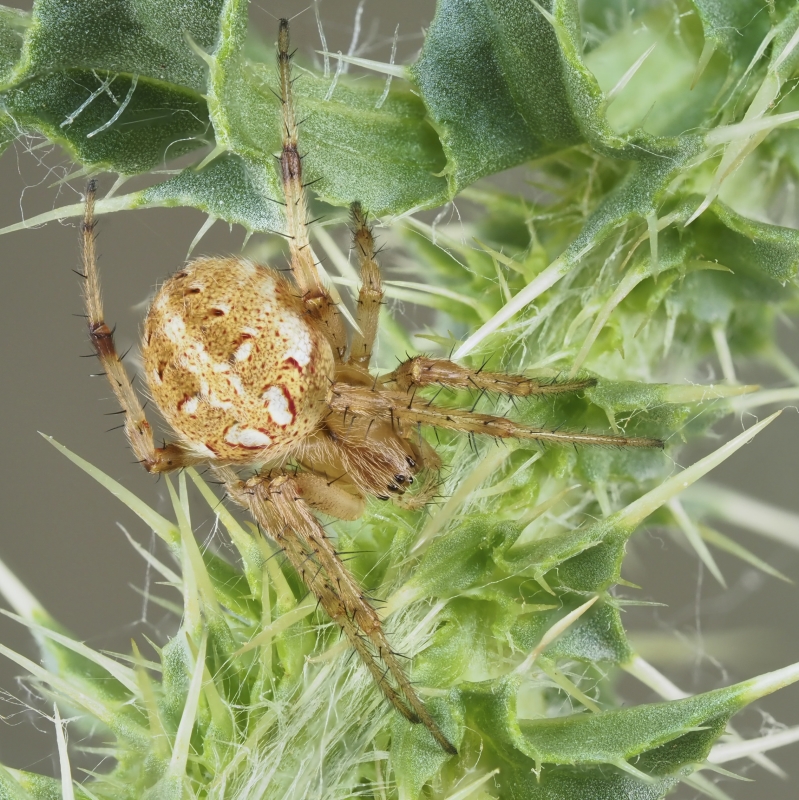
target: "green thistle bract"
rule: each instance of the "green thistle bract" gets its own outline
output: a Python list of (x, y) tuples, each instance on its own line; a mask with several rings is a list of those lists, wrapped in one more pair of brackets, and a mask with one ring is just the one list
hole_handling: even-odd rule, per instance
[[(721, 797), (700, 769), (767, 749), (766, 742), (717, 742), (739, 708), (799, 678), (799, 664), (708, 693), (676, 699), (675, 687), (633, 651), (619, 612), (634, 595), (620, 576), (627, 541), (647, 518), (686, 537), (711, 572), (723, 581), (710, 547), (723, 549), (778, 577), (784, 577), (707, 523), (730, 517), (732, 497), (720, 489), (699, 493), (691, 486), (774, 420), (769, 416), (684, 471), (674, 467), (673, 451), (733, 411), (797, 399), (799, 374), (775, 348), (776, 316), (796, 310), (799, 236), (784, 187), (799, 168), (794, 85), (799, 63), (799, 7), (785, 0), (687, 0), (620, 3), (553, 0), (441, 0), (417, 61), (407, 68), (361, 61), (359, 66), (389, 73), (368, 79), (305, 71), (296, 88), (307, 176), (319, 201), (340, 208), (358, 200), (375, 216), (394, 217), (389, 262), (417, 265), (408, 280), (387, 282), (387, 298), (430, 306), (435, 322), (414, 340), (386, 315), (379, 354), (385, 368), (406, 351), (424, 346), (478, 367), (491, 355), (492, 368), (550, 378), (577, 373), (595, 376), (597, 384), (576, 396), (529, 400), (507, 411), (527, 425), (613, 431), (666, 439), (667, 451), (549, 448), (522, 442), (503, 447), (446, 434), (436, 446), (449, 469), (440, 504), (424, 515), (374, 503), (361, 520), (333, 525), (352, 572), (385, 603), (386, 627), (400, 651), (412, 655), (411, 677), (460, 756), (446, 755), (425, 730), (397, 716), (271, 545), (251, 524), (238, 520), (193, 469), (167, 482), (174, 509), (170, 520), (53, 439), (53, 445), (137, 513), (165, 544), (171, 561), (137, 548), (182, 597), (181, 630), (156, 653), (139, 641), (130, 657), (113, 659), (74, 641), (4, 566), (0, 589), (48, 655), (44, 667), (0, 646), (54, 701), (61, 781), (0, 767), (0, 798), (133, 799), (222, 798), (501, 800), (658, 800), (682, 782)], [(85, 171), (140, 175), (214, 140), (212, 153), (149, 188), (97, 201), (98, 214), (137, 208), (188, 205), (256, 233), (284, 229), (279, 176), (272, 161), (281, 141), (273, 65), (253, 59), (244, 0), (184, 3), (178, 16), (169, 0), (36, 0), (31, 15), (0, 7), (0, 151), (16, 137), (42, 136), (62, 146)], [(72, 782), (60, 708), (95, 724), (114, 765), (80, 785)], [(218, 518), (238, 555), (235, 565), (197, 544), (191, 527), (190, 487)], [(737, 384), (734, 364), (742, 357), (778, 365), (793, 385), (779, 394)], [(529, 161), (539, 200), (533, 203), (476, 180)], [(621, 708), (611, 689), (617, 670), (625, 670), (665, 697), (663, 702)], [(411, 214), (457, 198), (476, 206), (475, 223), (430, 226)], [(346, 256), (323, 227), (313, 241), (350, 285)], [(724, 381), (709, 387), (689, 383), (707, 358), (718, 362)], [(83, 207), (69, 205), (24, 223), (79, 216)]]

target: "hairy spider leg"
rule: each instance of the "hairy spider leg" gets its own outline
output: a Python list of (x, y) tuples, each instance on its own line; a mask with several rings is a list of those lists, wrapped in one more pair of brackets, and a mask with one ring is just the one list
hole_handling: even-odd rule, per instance
[[(297, 148), (298, 137), (292, 91), (291, 56), (287, 21), (281, 19), (278, 43), (278, 56), (283, 116), (283, 148), (281, 156), (281, 166), (287, 210), (286, 214), (293, 273), (300, 288), (305, 294), (307, 304), (315, 308), (320, 319), (326, 323), (334, 353), (342, 360), (346, 349), (346, 338), (340, 316), (321, 281), (310, 247), (307, 229), (307, 205), (302, 177), (302, 160)], [(353, 337), (348, 363), (367, 374), (376, 336), (383, 293), (378, 264), (375, 259), (374, 240), (364, 212), (359, 203), (353, 203), (351, 209), (353, 228), (353, 246), (360, 265), (361, 279), (356, 320), (359, 329)], [(449, 753), (455, 751), (425, 709), (393, 655), (389, 655), (389, 660), (382, 658), (420, 719)], [(348, 623), (349, 617), (327, 608), (323, 599), (323, 606), (340, 625), (392, 703), (407, 716), (393, 690), (387, 692), (382, 670), (366, 650), (356, 624)], [(391, 653), (375, 613), (371, 611), (377, 626), (369, 636), (381, 638), (382, 643), (373, 641), (379, 652)], [(338, 567), (346, 574), (342, 564), (338, 560)]]
[[(217, 472), (224, 482), (231, 497), (247, 509), (282, 549), (306, 585), (316, 595), (325, 611), (340, 627), (391, 704), (411, 722), (422, 722), (445, 751), (453, 755), (458, 753), (431, 716), (413, 688), (383, 630), (380, 618), (342, 562), (340, 557), (304, 499), (302, 488), (294, 476), (282, 473), (274, 477), (255, 477), (243, 482), (230, 468), (217, 468)], [(389, 682), (388, 675), (394, 680), (396, 687)]]
[(280, 19), (277, 56), (282, 116), (282, 150), (279, 158), (285, 201), (286, 226), (290, 252), (292, 273), (310, 312), (321, 321), (338, 363), (343, 361), (347, 346), (347, 338), (342, 317), (321, 279), (310, 243), (308, 231), (308, 207), (303, 180), (302, 157), (298, 149), (298, 126), (293, 96), (292, 59), (293, 54), (290, 50), (289, 25), (287, 19)]
[[(283, 146), (280, 160), (286, 206), (286, 218), (293, 272), (306, 304), (323, 324), (335, 355), (342, 366), (347, 348), (347, 339), (342, 319), (320, 278), (309, 242), (305, 190), (302, 178), (302, 159), (298, 150), (298, 133), (293, 99), (288, 21), (284, 19), (279, 23), (278, 60), (283, 120)], [(325, 569), (330, 579), (338, 576), (342, 586), (354, 586), (350, 599), (338, 598), (328, 582), (329, 593), (310, 586), (330, 616), (339, 624), (391, 703), (408, 718), (422, 721), (446, 752), (456, 752), (425, 708), (393, 654), (380, 625), (379, 618), (366, 600), (331, 547)], [(354, 246), (361, 268), (361, 285), (356, 319), (360, 332), (355, 334), (348, 363), (367, 374), (376, 335), (383, 294), (378, 265), (375, 260), (373, 236), (359, 203), (354, 203), (351, 208)], [(365, 643), (364, 634), (371, 643), (415, 713), (409, 715), (397, 692), (386, 684), (384, 672)], [(325, 536), (319, 524), (308, 512), (305, 526), (314, 526)], [(356, 599), (363, 608), (360, 612), (346, 608), (346, 602), (354, 603)], [(257, 508), (247, 505), (257, 520), (266, 506)], [(359, 619), (369, 620), (366, 628), (359, 627)]]
[(353, 247), (360, 266), (361, 285), (358, 299), (356, 319), (359, 330), (353, 336), (348, 363), (367, 371), (368, 369), (377, 334), (380, 308), (383, 300), (383, 291), (379, 267), (376, 261), (373, 234), (360, 203), (353, 203), (351, 208)]
[(87, 186), (83, 221), (81, 225), (82, 258), (84, 271), (80, 274), (83, 279), (83, 297), (90, 340), (111, 388), (125, 415), (124, 431), (138, 461), (150, 472), (162, 472), (202, 463), (206, 460), (195, 458), (174, 443), (165, 444), (162, 448), (155, 448), (152, 429), (146, 418), (143, 407), (116, 349), (114, 341), (114, 332), (105, 321), (95, 246), (96, 239), (94, 209), (96, 193), (96, 183), (92, 179)]
[(442, 408), (420, 400), (414, 406), (414, 398), (400, 392), (374, 391), (369, 388), (336, 383), (333, 387), (333, 396), (329, 404), (333, 410), (386, 419), (399, 426), (398, 433), (403, 435), (420, 425), (494, 437), (532, 440), (547, 443), (618, 446), (622, 447), (663, 448), (663, 441), (653, 438), (553, 431), (526, 426), (504, 417), (483, 414), (461, 409)]
[(520, 375), (492, 372), (464, 367), (446, 359), (436, 359), (425, 356), (417, 356), (408, 359), (391, 373), (380, 379), (382, 384), (395, 384), (400, 390), (408, 392), (412, 389), (435, 385), (456, 389), (475, 389), (514, 396), (543, 396), (574, 392), (597, 385), (596, 380), (592, 378), (562, 381), (557, 380), (545, 381)]

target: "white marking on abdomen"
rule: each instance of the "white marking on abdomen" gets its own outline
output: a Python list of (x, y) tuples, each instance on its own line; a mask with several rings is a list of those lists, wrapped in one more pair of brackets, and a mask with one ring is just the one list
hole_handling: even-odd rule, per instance
[(241, 428), (238, 424), (234, 424), (227, 432), (225, 436), (225, 441), (229, 444), (236, 446), (241, 446), (252, 449), (269, 446), (272, 441), (270, 437), (261, 430), (249, 428)]
[(272, 386), (261, 396), (267, 403), (267, 410), (273, 421), (279, 425), (284, 426), (292, 423), (294, 419), (293, 415), (290, 410), (288, 400), (280, 387)]
[(197, 454), (207, 458), (216, 458), (216, 455), (208, 446), (201, 442), (192, 441), (190, 444), (191, 450)]
[(184, 321), (180, 316), (174, 315), (166, 320), (163, 327), (163, 330), (168, 339), (174, 343), (178, 343), (182, 341), (185, 336), (186, 328)]
[(214, 390), (208, 392), (207, 399), (209, 405), (213, 408), (224, 410), (231, 409), (234, 403), (220, 399)]
[(190, 342), (178, 356), (177, 361), (180, 367), (191, 373), (196, 374), (201, 371), (202, 366), (210, 362), (210, 357), (204, 346), (201, 342), (195, 340)]
[(199, 406), (199, 396), (194, 395), (182, 401), (178, 405), (179, 410), (182, 412), (190, 415), (195, 413)]
[(313, 344), (309, 333), (302, 320), (295, 317), (289, 317), (279, 326), (278, 333), (288, 339), (289, 344), (282, 357), (282, 361), (293, 359), (302, 367), (307, 366), (311, 359)]
[(237, 395), (242, 396), (244, 393), (244, 388), (241, 379), (237, 374), (231, 374), (226, 376), (228, 381), (231, 385)]
[(248, 359), (251, 353), (253, 342), (249, 339), (247, 339), (237, 348), (233, 355), (234, 360), (239, 361), (243, 361)]

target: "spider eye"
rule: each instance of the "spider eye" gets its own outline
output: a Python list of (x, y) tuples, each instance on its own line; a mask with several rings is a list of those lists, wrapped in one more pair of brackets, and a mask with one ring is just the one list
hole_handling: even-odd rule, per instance
[(399, 475), (395, 475), (395, 481), (400, 484), (401, 484), (405, 482), (405, 475), (401, 475), (397, 474)]
[(410, 457), (406, 457), (406, 460), (408, 464), (411, 468), (415, 468), (416, 466), (416, 462)]

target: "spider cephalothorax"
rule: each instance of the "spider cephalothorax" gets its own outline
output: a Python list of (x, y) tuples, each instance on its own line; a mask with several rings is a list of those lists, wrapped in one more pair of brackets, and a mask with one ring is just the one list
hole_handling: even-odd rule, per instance
[[(341, 519), (358, 519), (369, 496), (415, 508), (427, 503), (437, 483), (438, 456), (419, 432), (426, 427), (536, 441), (646, 447), (662, 446), (656, 439), (534, 429), (504, 417), (439, 406), (431, 399), (416, 398), (416, 390), (435, 385), (515, 396), (544, 395), (576, 391), (593, 384), (591, 379), (546, 384), (524, 376), (473, 370), (448, 360), (416, 356), (383, 377), (369, 372), (383, 294), (372, 235), (359, 203), (352, 204), (353, 242), (361, 273), (355, 333), (349, 338), (342, 319), (319, 275), (308, 240), (305, 200), (291, 92), (288, 22), (282, 20), (278, 45), (283, 141), (280, 163), (285, 195), (292, 282), (271, 268), (236, 257), (196, 259), (163, 283), (147, 315), (142, 346), (145, 372), (153, 399), (177, 440), (156, 449), (149, 423), (114, 346), (112, 332), (104, 320), (95, 255), (93, 183), (88, 187), (83, 232), (86, 308), (91, 340), (124, 412), (126, 435), (137, 457), (150, 473), (207, 463), (224, 484), (230, 497), (249, 511), (267, 536), (274, 540), (327, 613), (339, 625), (393, 706), (411, 721), (422, 722), (445, 751), (456, 751), (417, 695), (384, 632), (379, 617), (345, 567), (314, 512), (319, 511)], [(246, 477), (235, 470), (249, 467)]]

